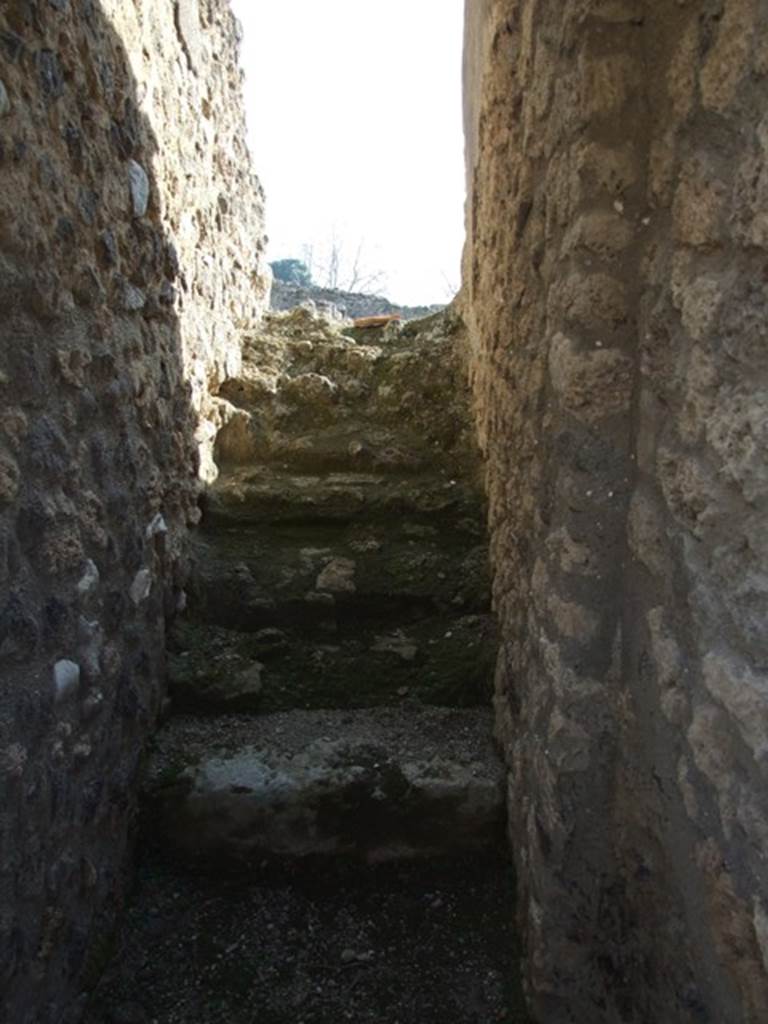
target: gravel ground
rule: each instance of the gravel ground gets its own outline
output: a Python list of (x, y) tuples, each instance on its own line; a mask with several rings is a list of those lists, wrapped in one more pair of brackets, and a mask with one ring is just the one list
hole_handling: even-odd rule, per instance
[(345, 1022), (387, 1024), (527, 1024), (518, 979), (518, 949), (512, 924), (514, 916), (512, 869), (502, 856), (445, 861), (414, 862), (365, 868), (339, 864), (285, 869), (263, 868), (260, 880), (192, 875), (152, 853), (140, 864), (132, 902), (114, 958), (92, 995), (84, 1024), (341, 1024)]

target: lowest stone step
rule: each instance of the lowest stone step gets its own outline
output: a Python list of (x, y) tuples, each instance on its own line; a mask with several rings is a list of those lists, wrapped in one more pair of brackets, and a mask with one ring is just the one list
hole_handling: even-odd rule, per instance
[(349, 711), (294, 711), (256, 717), (232, 716), (221, 719), (174, 718), (158, 736), (146, 781), (151, 833), (182, 858), (214, 864), (224, 861), (256, 869), (266, 857), (299, 858), (310, 856), (349, 856), (372, 862), (415, 856), (438, 855), (493, 847), (502, 839), (505, 813), (505, 771), (493, 747), (491, 713), (486, 709), (452, 709), (400, 707)]

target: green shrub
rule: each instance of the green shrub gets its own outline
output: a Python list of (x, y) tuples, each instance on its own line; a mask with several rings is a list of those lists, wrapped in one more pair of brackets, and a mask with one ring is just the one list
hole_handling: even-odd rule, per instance
[(296, 259), (289, 258), (275, 261), (270, 264), (274, 275), (275, 279), (285, 283), (307, 287), (312, 284), (311, 274), (309, 269), (303, 261)]

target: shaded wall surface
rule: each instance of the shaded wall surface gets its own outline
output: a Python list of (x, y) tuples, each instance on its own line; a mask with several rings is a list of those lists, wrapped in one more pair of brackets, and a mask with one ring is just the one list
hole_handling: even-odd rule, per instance
[(249, 171), (239, 99), (235, 23), (225, 2), (156, 3), (152, 0), (5, 0), (0, 7), (0, 788), (0, 1019), (20, 1024), (76, 1019), (76, 992), (102, 964), (113, 916), (120, 908), (137, 767), (163, 698), (164, 624), (184, 598), (184, 530), (197, 519), (198, 479), (219, 413), (207, 393), (238, 366), (237, 328), (263, 305), (261, 192)]
[(768, 809), (766, 799), (768, 734), (766, 386), (768, 382), (768, 6), (756, 0), (645, 3), (634, 0), (470, 0), (467, 6), (466, 111), (469, 191), (463, 301), (472, 341), (470, 360), (490, 497), (495, 599), (504, 635), (496, 682), (499, 728), (510, 766), (511, 839), (517, 852), (528, 951), (527, 980), (534, 1005), (544, 1021), (758, 1022), (768, 1006)]

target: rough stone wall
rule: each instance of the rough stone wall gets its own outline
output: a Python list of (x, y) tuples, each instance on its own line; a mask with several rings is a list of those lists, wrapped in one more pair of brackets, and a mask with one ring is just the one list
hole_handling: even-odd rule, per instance
[(469, 191), (463, 299), (480, 435), (487, 461), (496, 603), (504, 634), (496, 682), (499, 729), (510, 764), (511, 839), (517, 854), (528, 952), (527, 979), (534, 1007), (543, 1021), (758, 1022), (768, 1006), (768, 809), (765, 802), (768, 699), (766, 632), (768, 474), (766, 470), (768, 121), (768, 6), (758, 0), (704, 0), (671, 4), (633, 0), (489, 0), (468, 5), (465, 79)]
[(184, 577), (183, 531), (197, 516), (198, 443), (212, 441), (208, 392), (237, 367), (236, 327), (263, 304), (261, 193), (249, 170), (240, 107), (235, 24), (225, 1), (158, 3), (153, 0), (4, 0), (0, 14), (0, 803), (0, 1019), (26, 1024), (75, 1019), (74, 993), (102, 959), (113, 914), (119, 909), (136, 774), (144, 742), (162, 702), (164, 623), (179, 601)]

